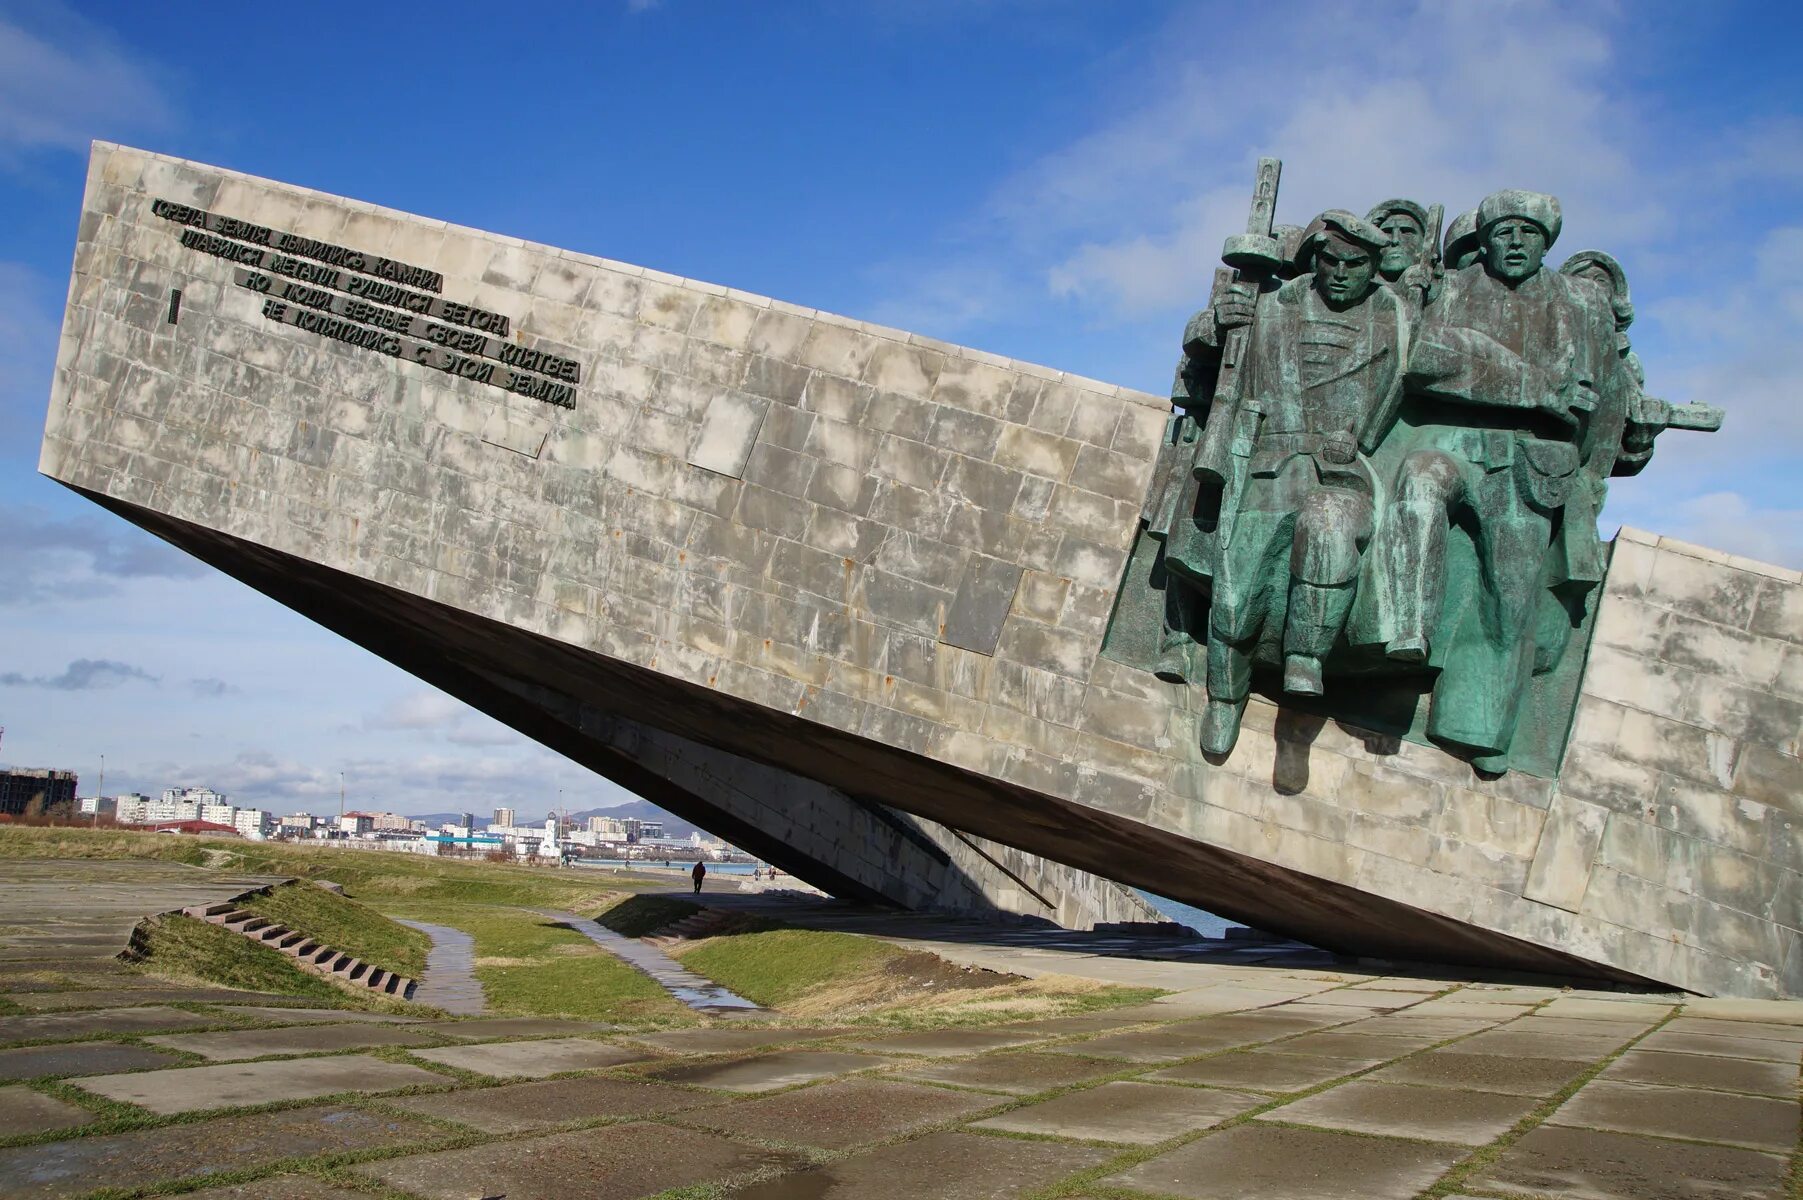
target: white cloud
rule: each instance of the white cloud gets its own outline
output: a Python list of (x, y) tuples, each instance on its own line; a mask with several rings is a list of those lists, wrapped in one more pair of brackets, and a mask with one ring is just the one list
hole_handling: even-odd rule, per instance
[[(1155, 391), (1165, 383), (1182, 319), (1205, 300), (1224, 236), (1242, 229), (1255, 158), (1272, 153), (1286, 161), (1277, 219), (1300, 225), (1326, 207), (1364, 208), (1390, 195), (1447, 204), (1449, 218), (1501, 186), (1527, 186), (1560, 196), (1566, 225), (1554, 256), (1601, 246), (1626, 261), (1643, 318), (1633, 331), (1654, 395), (1722, 404), (1729, 416), (1722, 434), (1669, 433), (1642, 479), (1617, 481), (1609, 516), (1667, 532), (1735, 500), (1755, 530), (1782, 524), (1803, 444), (1803, 401), (1792, 360), (1803, 333), (1803, 227), (1774, 226), (1774, 214), (1794, 214), (1803, 177), (1803, 122), (1791, 114), (1749, 111), (1740, 123), (1687, 131), (1622, 69), (1631, 13), (1613, 4), (1512, 0), (1483, 9), (1428, 0), (1349, 7), (1319, 0), (1282, 8), (1286, 31), (1320, 30), (1332, 55), (1309, 55), (1310, 38), (1291, 38), (1276, 57), (1244, 52), (1271, 39), (1268, 12), (1189, 7), (1096, 87), (1097, 126), (1008, 175), (935, 254), (881, 268), (894, 287), (882, 319), (981, 346), (987, 336), (1037, 337), (1060, 358), (1049, 364)], [(1793, 542), (1780, 534), (1760, 541), (1781, 562), (1799, 562)], [(1729, 537), (1732, 521), (1710, 526)]]
[(116, 124), (139, 129), (161, 129), (172, 123), (173, 109), (153, 66), (136, 56), (95, 25), (56, 6), (44, 6), (33, 12), (33, 27), (0, 16), (0, 161), (20, 151), (46, 147), (85, 152), (90, 140)]

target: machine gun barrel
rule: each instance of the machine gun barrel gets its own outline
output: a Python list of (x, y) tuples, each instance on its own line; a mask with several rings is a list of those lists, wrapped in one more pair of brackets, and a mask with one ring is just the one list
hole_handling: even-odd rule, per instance
[(1720, 431), (1725, 415), (1722, 408), (1701, 402), (1692, 402), (1685, 404), (1670, 404), (1670, 415), (1667, 421), (1667, 428), (1709, 432)]

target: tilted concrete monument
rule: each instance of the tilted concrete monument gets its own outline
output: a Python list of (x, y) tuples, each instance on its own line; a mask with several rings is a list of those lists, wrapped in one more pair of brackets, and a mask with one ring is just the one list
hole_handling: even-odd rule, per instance
[(1434, 212), (1404, 200), (1273, 229), (1277, 165), (1263, 167), (1254, 227), (1228, 245), (1235, 270), (1187, 331), (1174, 420), (1170, 400), (735, 291), (120, 147), (95, 147), (43, 451), (43, 472), (565, 754), (840, 895), (924, 908), (1017, 913), (1079, 927), (1149, 918), (1125, 882), (1354, 954), (1570, 972), (1734, 995), (1803, 994), (1803, 576), (1627, 530), (1606, 548), (1592, 531), (1604, 479), (1643, 464), (1659, 429), (1720, 420), (1645, 397), (1625, 337), (1628, 290), (1613, 258), (1580, 254), (1557, 274), (1539, 265), (1558, 228), (1551, 197), (1501, 192), (1439, 239)]

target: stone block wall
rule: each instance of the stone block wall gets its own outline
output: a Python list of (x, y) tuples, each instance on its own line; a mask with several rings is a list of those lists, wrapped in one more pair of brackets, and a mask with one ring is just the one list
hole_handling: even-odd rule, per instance
[[(751, 295), (122, 148), (96, 147), (42, 458), (43, 470), (185, 543), (258, 548), (506, 629), (692, 698), (645, 714), (649, 693), (583, 696), (683, 737), (796, 769), (946, 824), (1327, 945), (1527, 962), (1574, 962), (1705, 991), (1769, 994), (1795, 985), (1798, 960), (1776, 917), (1795, 897), (1795, 860), (1697, 836), (1690, 874), (1628, 860), (1629, 815), (1594, 789), (1686, 779), (1770, 811), (1795, 812), (1796, 740), (1775, 735), (1754, 681), (1703, 671), (1714, 698), (1671, 718), (1585, 690), (1568, 787), (1517, 773), (1490, 780), (1440, 751), (1254, 702), (1233, 756), (1213, 764), (1197, 753), (1191, 693), (1098, 656), (1169, 408), (1161, 398)], [(514, 342), (583, 364), (572, 408), (560, 408), (269, 321), (226, 263), (183, 247), (152, 199), (159, 197), (442, 271), (445, 295), (511, 317)], [(1703, 664), (1635, 644), (1610, 615), (1638, 549), (1625, 542), (1607, 585), (1598, 680), (1635, 655), (1688, 671)], [(1704, 619), (1712, 658), (1752, 636), (1797, 641), (1796, 602)], [(1778, 870), (1763, 917), (1719, 848)], [(1747, 917), (1746, 936), (1715, 940), (1699, 899)], [(1639, 907), (1609, 898), (1634, 880), (1648, 888)], [(1633, 823), (1677, 834), (1692, 825), (1655, 815)], [(1664, 620), (1697, 618), (1674, 589)], [(1664, 757), (1643, 757), (1641, 742), (1670, 731)], [(184, 291), (179, 322), (167, 323), (170, 290)], [(1733, 578), (1780, 578), (1716, 561)], [(1745, 711), (1740, 735), (1717, 729)]]

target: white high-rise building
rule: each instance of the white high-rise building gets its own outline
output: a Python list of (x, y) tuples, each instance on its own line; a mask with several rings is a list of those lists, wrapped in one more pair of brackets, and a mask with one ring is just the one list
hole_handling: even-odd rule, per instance
[(493, 810), (493, 816), (490, 823), (491, 827), (511, 827), (515, 825), (515, 810), (511, 807), (496, 806)]

